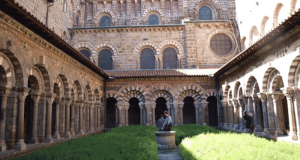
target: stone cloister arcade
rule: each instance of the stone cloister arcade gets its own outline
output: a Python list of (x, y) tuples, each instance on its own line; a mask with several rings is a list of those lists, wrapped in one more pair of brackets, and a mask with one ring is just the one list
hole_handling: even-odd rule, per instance
[(257, 55), (246, 65), (238, 69), (232, 74), (227, 75), (220, 78), (221, 87), (220, 94), (223, 97), (222, 102), (224, 117), (221, 124), (224, 128), (239, 131), (245, 131), (245, 126), (242, 113), (245, 109), (253, 113), (257, 126), (255, 130), (258, 134), (277, 137), (287, 135), (294, 140), (299, 140), (300, 132), (299, 106), (300, 102), (299, 85), (300, 66), (299, 45), (299, 34), (294, 34), (286, 44), (281, 44), (275, 47), (264, 50), (264, 54), (257, 56)]
[[(154, 84), (147, 88), (141, 85), (134, 85), (130, 84), (123, 87), (118, 91), (108, 90), (107, 93), (107, 99), (110, 101), (114, 101), (114, 103), (107, 103), (107, 110), (113, 110), (112, 117), (107, 116), (107, 121), (112, 121), (117, 122), (107, 127), (115, 127), (126, 126), (134, 124), (147, 125), (152, 125), (156, 126), (157, 121), (164, 110), (168, 110), (173, 120), (173, 125), (190, 124), (201, 124), (205, 125), (212, 124), (217, 127), (217, 122), (218, 116), (215, 116), (217, 108), (215, 95), (215, 91), (211, 89), (209, 93), (200, 86), (196, 84), (182, 85), (175, 88), (167, 84)], [(208, 110), (209, 105), (215, 111), (211, 113)], [(212, 97), (214, 97), (210, 105), (207, 100)], [(216, 119), (208, 121), (211, 114)]]

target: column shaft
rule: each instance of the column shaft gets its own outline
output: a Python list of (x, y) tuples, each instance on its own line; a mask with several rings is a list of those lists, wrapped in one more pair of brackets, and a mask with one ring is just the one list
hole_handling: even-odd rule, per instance
[(7, 102), (7, 98), (10, 93), (10, 89), (6, 88), (1, 88), (1, 113), (0, 117), (1, 115), (0, 122), (0, 151), (6, 151), (7, 148), (5, 140), (5, 128), (6, 118)]

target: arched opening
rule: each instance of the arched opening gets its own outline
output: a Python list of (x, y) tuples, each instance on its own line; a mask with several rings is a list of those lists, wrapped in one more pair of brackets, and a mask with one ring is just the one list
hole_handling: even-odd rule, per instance
[(163, 68), (166, 69), (176, 69), (177, 67), (177, 60), (178, 62), (177, 54), (176, 50), (173, 48), (166, 48), (163, 53)]
[(208, 105), (208, 111), (209, 125), (212, 126), (218, 126), (218, 118), (217, 103), (217, 98), (215, 96), (211, 96), (209, 97), (208, 97), (207, 101), (209, 102)]
[(52, 111), (51, 126), (51, 134), (53, 137), (56, 130), (55, 127), (56, 113), (56, 101), (53, 101), (52, 106)]
[(28, 88), (32, 88), (31, 89), (29, 93), (26, 97), (25, 99), (24, 116), (24, 130), (23, 135), (25, 144), (26, 143), (30, 143), (30, 141), (32, 137), (33, 118), (33, 115), (34, 101), (31, 96), (32, 90), (33, 92), (33, 88), (36, 84), (34, 83), (37, 83), (37, 79), (33, 76), (29, 76), (28, 81)]
[(159, 25), (159, 17), (157, 15), (153, 14), (149, 16), (148, 19), (148, 25)]
[(90, 55), (91, 55), (90, 51), (86, 49), (81, 49), (83, 50), (80, 50), (81, 55), (82, 54), (89, 59), (90, 59)]
[(142, 50), (140, 58), (140, 68), (143, 69), (155, 69), (155, 54), (153, 50), (149, 48), (146, 48)]
[(200, 8), (199, 13), (199, 20), (212, 20), (213, 19), (212, 15), (212, 11), (209, 7), (205, 6), (204, 6)]
[(115, 128), (116, 126), (116, 115), (117, 111), (116, 113), (117, 108), (116, 106), (117, 100), (115, 98), (109, 97), (111, 98), (107, 98), (106, 107), (107, 107), (106, 110), (106, 127), (109, 128)]
[(194, 98), (193, 98), (189, 96), (184, 99), (183, 114), (183, 124), (195, 124), (196, 122), (195, 109), (194, 102)]
[(129, 105), (128, 114), (128, 119), (129, 125), (140, 125), (140, 113), (139, 100), (136, 98), (131, 98), (129, 101), (130, 107)]
[(159, 98), (157, 98), (156, 101), (155, 115), (155, 119), (156, 123), (161, 117), (161, 114), (164, 114), (164, 111), (168, 110), (167, 107), (166, 102), (167, 102), (165, 98), (161, 97)]
[(287, 98), (284, 96), (283, 100), (282, 98), (282, 103), (283, 117), (284, 123), (283, 121), (284, 125), (284, 129), (283, 131), (285, 135), (288, 135), (289, 133), (289, 126), (290, 128), (289, 123), (288, 108), (287, 102)]
[(104, 49), (100, 51), (98, 55), (98, 66), (104, 70), (111, 70), (113, 69), (112, 56), (112, 52), (108, 49)]
[(111, 26), (111, 18), (108, 16), (103, 16), (100, 20), (100, 27), (106, 27)]

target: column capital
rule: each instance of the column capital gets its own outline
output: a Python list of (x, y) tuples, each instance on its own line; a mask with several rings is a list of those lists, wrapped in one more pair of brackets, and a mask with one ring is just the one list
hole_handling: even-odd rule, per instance
[(237, 107), (238, 103), (238, 99), (234, 98), (231, 100), (233, 106), (236, 107)]
[(206, 108), (208, 104), (208, 102), (201, 102), (202, 106), (202, 108)]
[(249, 97), (245, 96), (244, 96), (242, 98), (245, 104), (246, 102), (247, 104)]
[(0, 94), (2, 97), (6, 97), (10, 94), (12, 89), (8, 87), (0, 87)]
[(239, 98), (238, 101), (239, 105), (241, 106), (245, 105), (244, 100), (241, 98)]
[(227, 100), (225, 99), (224, 98), (221, 102), (223, 107), (226, 107), (228, 104)]
[(283, 98), (283, 94), (279, 92), (276, 93), (275, 91), (272, 95), (271, 93), (271, 95), (273, 99), (273, 101), (277, 101)]
[(64, 97), (65, 104), (66, 102), (67, 107), (71, 107), (70, 106), (72, 102), (72, 98), (68, 97), (66, 97), (65, 99)]
[(267, 94), (265, 93), (261, 93), (263, 92), (257, 94), (259, 98), (260, 98), (262, 102), (265, 102), (267, 97)]
[(52, 104), (56, 96), (56, 94), (52, 93), (47, 93), (46, 95), (46, 99), (48, 103), (48, 104)]
[(18, 100), (25, 101), (25, 99), (28, 94), (30, 90), (30, 88), (24, 87), (20, 87), (22, 88), (17, 88), (18, 94), (18, 96), (16, 96), (20, 99)]
[(291, 99), (293, 97), (294, 93), (294, 88), (288, 87), (284, 88), (281, 88), (281, 89), (283, 93), (287, 98), (287, 99)]

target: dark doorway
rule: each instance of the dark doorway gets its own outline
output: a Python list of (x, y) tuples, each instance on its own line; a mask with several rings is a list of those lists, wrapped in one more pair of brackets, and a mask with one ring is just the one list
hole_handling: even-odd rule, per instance
[(156, 122), (160, 119), (161, 115), (162, 113), (163, 115), (164, 111), (168, 110), (167, 107), (166, 103), (166, 99), (162, 97), (158, 98), (157, 98), (156, 102), (155, 115), (155, 120)]
[(286, 97), (284, 95), (284, 98), (282, 100), (282, 109), (283, 113), (284, 127), (285, 130), (283, 130), (284, 134), (286, 134), (286, 136), (289, 132), (289, 118), (288, 114), (287, 101)]
[(194, 124), (196, 123), (195, 108), (194, 103), (194, 99), (191, 97), (187, 97), (184, 99), (183, 114), (183, 123), (186, 124)]
[[(24, 117), (24, 131), (23, 135), (25, 143), (29, 143), (30, 140), (32, 135), (33, 118), (33, 112), (34, 102), (30, 95), (31, 94), (31, 90), (27, 96), (26, 96), (25, 100)], [(28, 88), (31, 88), (31, 84), (29, 80), (28, 83)]]
[(264, 129), (263, 115), (262, 105), (262, 101), (260, 99), (259, 103), (259, 107), (260, 105), (259, 109), (260, 123), (262, 129)]
[(117, 100), (114, 98), (108, 98), (106, 104), (107, 102), (106, 115), (106, 127), (109, 128), (115, 128), (116, 126), (116, 106)]
[(217, 103), (217, 98), (215, 96), (211, 96), (209, 97), (208, 97), (207, 101), (209, 102), (208, 105), (208, 111), (209, 125), (212, 126), (218, 126), (218, 118)]
[(130, 104), (128, 112), (128, 117), (129, 125), (140, 125), (140, 113), (139, 100), (136, 98), (131, 98), (129, 102)]

